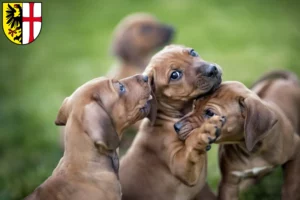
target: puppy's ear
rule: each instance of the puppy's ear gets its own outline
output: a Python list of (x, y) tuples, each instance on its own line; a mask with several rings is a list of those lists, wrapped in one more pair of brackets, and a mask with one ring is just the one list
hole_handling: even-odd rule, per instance
[(127, 43), (125, 39), (122, 40), (121, 38), (117, 38), (113, 41), (112, 48), (111, 46), (112, 53), (113, 55), (121, 57), (124, 60), (128, 60), (129, 55), (128, 54), (126, 44)]
[(91, 103), (85, 107), (85, 112), (83, 124), (86, 131), (96, 146), (98, 146), (108, 150), (114, 150), (119, 146), (120, 140), (118, 135), (115, 129), (113, 122), (111, 118), (104, 108), (99, 103), (95, 102), (94, 102), (92, 103)]
[(151, 70), (143, 74), (147, 75), (150, 81), (151, 87), (151, 91), (152, 99), (150, 103), (151, 103), (151, 108), (149, 113), (147, 117), (150, 120), (152, 127), (156, 119), (157, 113), (157, 102), (155, 94), (156, 86), (155, 87), (154, 75), (153, 70)]
[(69, 116), (70, 110), (69, 101), (69, 97), (65, 98), (62, 104), (62, 105), (59, 110), (57, 117), (55, 121), (55, 124), (58, 126), (65, 126), (67, 122), (67, 120)]
[(127, 61), (131, 61), (137, 57), (136, 49), (137, 48), (133, 46), (134, 41), (130, 41), (134, 39), (131, 37), (130, 36), (131, 33), (129, 32), (127, 33), (122, 33), (124, 34), (119, 33), (114, 40), (111, 47), (112, 51), (112, 54), (121, 58), (122, 60)]
[(151, 122), (151, 126), (153, 126), (156, 119), (157, 113), (157, 101), (154, 93), (153, 91), (151, 92), (152, 98), (152, 99), (150, 103), (151, 103), (151, 108), (149, 113), (147, 117), (150, 121)]
[(275, 113), (270, 108), (265, 105), (258, 99), (252, 98), (253, 97), (249, 97), (239, 102), (244, 110), (246, 118), (244, 123), (245, 139), (247, 149), (251, 152), (254, 149), (255, 145), (265, 137), (277, 122), (278, 120)]

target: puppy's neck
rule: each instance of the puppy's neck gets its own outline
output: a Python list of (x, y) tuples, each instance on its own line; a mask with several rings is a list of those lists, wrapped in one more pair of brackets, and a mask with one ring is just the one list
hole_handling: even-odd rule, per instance
[(142, 71), (144, 70), (150, 60), (150, 55), (138, 55), (140, 56), (136, 56), (133, 58), (126, 58), (128, 59), (119, 58), (119, 61), (122, 67), (126, 68), (130, 68), (139, 69)]
[(65, 148), (64, 155), (54, 172), (58, 172), (62, 171), (67, 172), (69, 171), (73, 173), (77, 172), (80, 174), (88, 174), (91, 176), (96, 176), (100, 174), (99, 172), (105, 172), (103, 171), (114, 173), (118, 176), (118, 158), (116, 150), (108, 150), (95, 145), (95, 143), (83, 129), (80, 123), (76, 123), (71, 119), (69, 119), (65, 131)]
[(151, 58), (143, 58), (143, 57), (137, 60), (126, 60), (120, 59), (119, 62), (118, 66), (117, 71), (114, 72), (114, 77), (116, 77), (116, 79), (120, 79), (128, 77), (143, 72), (150, 59)]
[(119, 66), (117, 69), (118, 71), (115, 72), (114, 77), (116, 77), (116, 79), (120, 79), (128, 77), (138, 73), (142, 73), (144, 69), (143, 67), (139, 67), (132, 65), (128, 65), (122, 64), (120, 68)]
[(158, 101), (157, 110), (158, 110), (157, 115), (162, 118), (162, 117), (165, 118), (180, 119), (181, 118), (190, 111), (191, 111), (192, 107), (192, 101), (186, 101), (188, 102), (182, 101), (171, 101), (161, 100), (161, 102), (158, 98), (157, 103)]

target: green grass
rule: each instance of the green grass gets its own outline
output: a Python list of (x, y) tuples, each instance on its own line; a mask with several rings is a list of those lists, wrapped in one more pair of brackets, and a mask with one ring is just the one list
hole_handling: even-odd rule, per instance
[[(4, 34), (0, 34), (0, 142), (0, 199), (7, 200), (20, 199), (29, 193), (49, 176), (62, 155), (58, 143), (59, 139), (58, 128), (54, 126), (54, 119), (64, 98), (72, 93), (75, 88), (94, 77), (104, 75), (115, 62), (109, 53), (109, 47), (113, 30), (118, 21), (127, 14), (138, 11), (144, 11), (152, 13), (164, 22), (173, 24), (178, 31), (174, 42), (190, 46), (197, 50), (204, 59), (215, 62), (222, 66), (225, 80), (239, 80), (249, 85), (263, 73), (274, 68), (284, 68), (292, 70), (300, 75), (300, 62), (299, 58), (300, 46), (300, 6), (298, 1), (255, 0), (251, 1), (218, 1), (176, 0), (171, 2), (166, 0), (142, 1), (135, 0), (125, 1), (120, 0), (84, 1), (75, 0), (70, 2), (64, 1), (52, 0), (43, 2), (43, 26), (41, 34), (33, 44), (22, 46), (18, 46), (11, 43), (5, 38)], [(269, 176), (258, 186), (243, 195), (242, 199), (279, 199), (281, 176), (280, 169), (274, 175)], [(211, 186), (216, 189), (219, 177), (217, 162), (217, 150), (216, 146), (209, 152), (209, 164), (208, 179)]]

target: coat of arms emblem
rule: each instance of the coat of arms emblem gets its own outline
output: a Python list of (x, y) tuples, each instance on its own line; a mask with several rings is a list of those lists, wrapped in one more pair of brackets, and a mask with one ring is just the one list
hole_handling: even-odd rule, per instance
[(3, 6), (3, 30), (8, 39), (12, 42), (16, 44), (27, 44), (31, 43), (36, 40), (41, 30), (42, 22), (42, 3), (30, 2), (26, 3), (22, 3), (3, 3), (2, 8)]

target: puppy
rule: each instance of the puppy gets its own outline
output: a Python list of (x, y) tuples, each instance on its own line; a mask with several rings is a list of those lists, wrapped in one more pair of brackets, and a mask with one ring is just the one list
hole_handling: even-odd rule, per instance
[(152, 87), (153, 96), (150, 119), (142, 122), (140, 129), (132, 145), (121, 160), (120, 169), (120, 180), (122, 187), (123, 195), (122, 200), (155, 200), (160, 199), (169, 200), (184, 200), (199, 199), (201, 190), (205, 185), (208, 196), (202, 199), (213, 199), (214, 195), (205, 184), (206, 170), (206, 147), (209, 143), (208, 137), (216, 137), (216, 132), (222, 125), (219, 118), (210, 120), (203, 129), (203, 133), (199, 134), (192, 140), (184, 142), (178, 139), (173, 127), (174, 123), (186, 114), (192, 107), (192, 100), (197, 97), (213, 90), (221, 83), (221, 69), (216, 65), (205, 61), (198, 56), (197, 52), (190, 48), (177, 45), (171, 45), (156, 54), (151, 60), (144, 73), (149, 76)]
[(239, 187), (252, 183), (269, 173), (277, 166), (282, 166), (284, 173), (284, 183), (282, 187), (282, 200), (300, 200), (299, 190), (300, 186), (300, 141), (299, 137), (300, 111), (300, 85), (295, 75), (289, 72), (283, 71), (271, 73), (264, 77), (255, 84), (251, 91), (241, 83), (237, 82), (225, 82), (210, 96), (196, 102), (194, 111), (186, 116), (175, 125), (179, 137), (184, 140), (191, 137), (190, 132), (196, 132), (203, 121), (217, 115), (223, 115), (227, 117), (227, 123), (223, 126), (220, 137), (215, 142), (221, 144), (219, 148), (219, 161), (222, 177), (219, 187), (219, 199), (226, 200), (233, 200), (238, 199), (239, 191)]
[(172, 40), (174, 34), (174, 30), (172, 26), (160, 23), (154, 16), (144, 13), (136, 13), (128, 16), (123, 19), (117, 26), (113, 35), (112, 50), (113, 54), (118, 58), (120, 64), (109, 73), (109, 76), (119, 79), (137, 74), (143, 72), (151, 57), (153, 52), (162, 47), (168, 43)]
[(88, 82), (80, 87), (69, 97), (65, 99), (59, 111), (55, 124), (58, 125), (66, 125), (65, 134), (65, 150), (64, 155), (50, 177), (31, 194), (25, 200), (80, 200), (84, 199), (95, 200), (103, 199), (108, 200), (114, 200), (121, 199), (121, 189), (118, 178), (118, 157), (116, 153), (117, 148), (121, 139), (123, 130), (128, 126), (148, 115), (150, 108), (149, 100), (151, 89), (148, 83), (148, 76), (137, 75), (132, 77), (118, 81), (105, 78), (98, 78)]
[[(114, 56), (118, 59), (118, 64), (115, 66), (108, 72), (108, 76), (117, 79), (117, 80), (123, 78), (134, 75), (138, 73), (142, 73), (147, 65), (151, 57), (156, 50), (164, 46), (170, 42), (173, 38), (175, 33), (174, 28), (170, 25), (162, 23), (152, 15), (147, 13), (134, 13), (124, 18), (117, 26), (114, 32), (113, 37), (113, 41), (111, 47), (112, 52)], [(129, 134), (128, 137), (125, 133), (125, 137), (121, 143), (121, 152), (124, 149), (128, 149), (132, 141)], [(132, 132), (136, 133), (140, 125), (140, 121), (129, 128), (126, 132)]]
[[(119, 65), (113, 68), (108, 74), (108, 76), (117, 80), (137, 74), (143, 72), (150, 59), (151, 56), (154, 51), (170, 42), (173, 38), (174, 34), (174, 30), (172, 26), (159, 22), (155, 17), (149, 14), (143, 13), (136, 13), (128, 16), (122, 20), (116, 28), (113, 38), (112, 49), (113, 54), (117, 57), (119, 61)], [(64, 136), (64, 127), (60, 131), (60, 147), (64, 148), (63, 140)], [(140, 123), (137, 123), (129, 128), (136, 130), (138, 129)], [(125, 134), (125, 139), (129, 145), (132, 141), (128, 142)], [(126, 148), (130, 147), (127, 143)]]

